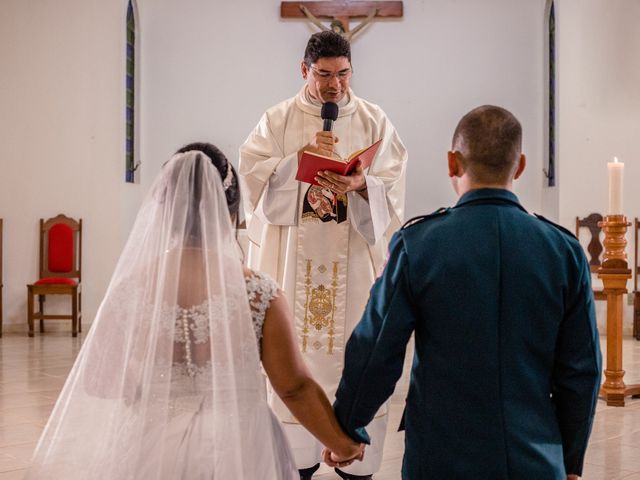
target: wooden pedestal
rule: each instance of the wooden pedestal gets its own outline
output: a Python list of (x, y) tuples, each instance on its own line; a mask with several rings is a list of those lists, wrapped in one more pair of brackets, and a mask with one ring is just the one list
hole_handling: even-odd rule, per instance
[(603, 281), (607, 304), (607, 341), (606, 364), (604, 371), (605, 381), (601, 388), (600, 394), (610, 406), (624, 406), (626, 396), (640, 396), (640, 385), (625, 385), (624, 381), (622, 336), (623, 316), (623, 297), (627, 292), (626, 284), (631, 275), (631, 271), (628, 267), (626, 251), (626, 240), (625, 235), (629, 224), (623, 215), (608, 215), (600, 224), (605, 236), (604, 242), (605, 250), (602, 265), (598, 272), (598, 277)]

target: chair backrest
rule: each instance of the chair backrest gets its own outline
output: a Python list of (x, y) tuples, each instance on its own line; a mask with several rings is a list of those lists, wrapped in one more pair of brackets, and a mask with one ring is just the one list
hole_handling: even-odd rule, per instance
[(2, 335), (3, 311), (3, 220), (4, 219), (0, 218), (0, 338)]
[[(0, 288), (3, 284), (3, 220), (4, 219), (0, 218)], [(1, 301), (2, 300), (0, 297), (0, 305), (2, 304)], [(0, 319), (1, 317), (1, 310), (0, 312)]]
[(597, 272), (601, 264), (601, 255), (604, 249), (602, 242), (600, 239), (601, 229), (597, 224), (603, 220), (603, 215), (597, 213), (593, 213), (584, 218), (576, 217), (576, 237), (580, 238), (581, 229), (587, 229), (591, 236), (587, 249), (589, 263), (591, 272)]
[(640, 269), (638, 256), (639, 250), (638, 242), (639, 238), (640, 222), (637, 216), (634, 220), (634, 243), (635, 247), (634, 264), (634, 268), (633, 272), (634, 278), (634, 292), (638, 292), (638, 274), (640, 273)]
[(40, 219), (40, 278), (51, 277), (77, 278), (81, 281), (82, 225), (82, 218), (78, 221), (60, 214), (47, 220)]

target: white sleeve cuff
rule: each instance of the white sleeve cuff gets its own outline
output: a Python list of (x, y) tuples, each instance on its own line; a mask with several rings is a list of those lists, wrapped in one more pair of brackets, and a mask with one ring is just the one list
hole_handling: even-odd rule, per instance
[(349, 213), (353, 227), (370, 245), (375, 245), (381, 237), (382, 238), (388, 227), (391, 221), (384, 183), (376, 177), (365, 175), (365, 179), (367, 187), (368, 201), (356, 192), (348, 192), (348, 199)]
[(269, 223), (273, 225), (295, 225), (296, 221), (298, 189), (298, 182), (295, 178), (297, 171), (298, 164), (297, 159), (297, 152), (282, 158), (269, 178), (261, 200), (257, 208), (257, 213)]

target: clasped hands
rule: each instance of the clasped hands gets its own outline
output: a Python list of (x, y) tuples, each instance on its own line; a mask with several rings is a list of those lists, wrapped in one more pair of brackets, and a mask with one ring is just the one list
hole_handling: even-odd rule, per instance
[[(363, 169), (359, 161), (353, 172), (347, 176), (343, 176), (333, 172), (327, 171), (319, 171), (315, 179), (321, 186), (330, 190), (336, 194), (344, 194), (351, 191), (356, 191), (361, 194), (366, 194), (366, 182)], [(329, 157), (335, 157), (335, 145), (339, 140), (331, 131), (318, 131), (314, 136), (309, 143), (302, 148), (298, 153), (299, 160), (303, 151), (308, 151)]]
[(349, 454), (339, 455), (326, 448), (322, 451), (323, 460), (328, 466), (336, 468), (345, 467), (357, 460), (362, 461), (364, 457), (365, 444), (358, 444), (354, 443)]

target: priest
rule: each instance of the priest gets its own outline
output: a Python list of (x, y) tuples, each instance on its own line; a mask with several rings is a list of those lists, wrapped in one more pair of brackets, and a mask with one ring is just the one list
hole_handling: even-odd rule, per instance
[[(389, 238), (402, 224), (405, 189), (406, 150), (395, 129), (381, 108), (356, 96), (349, 86), (353, 71), (349, 42), (338, 34), (325, 31), (311, 35), (300, 69), (305, 83), (297, 95), (274, 106), (265, 113), (240, 149), (239, 171), (242, 180), (249, 241), (248, 263), (250, 267), (270, 274), (278, 281), (293, 308), (300, 349), (313, 375), (331, 398), (335, 393), (343, 366), (345, 343), (362, 314), (372, 284), (383, 266)], [(304, 150), (332, 157), (346, 158), (354, 151), (368, 147), (379, 139), (381, 144), (373, 163), (364, 171), (360, 165), (349, 177), (319, 170), (315, 186), (295, 179), (300, 156)], [(310, 479), (320, 465), (322, 448), (274, 396), (272, 405), (285, 427), (302, 479)], [(387, 418), (387, 405), (380, 409), (367, 429), (372, 438), (363, 461), (336, 470), (344, 479), (368, 479), (380, 468)], [(323, 131), (321, 109), (324, 102), (333, 102), (340, 107), (331, 131)]]

